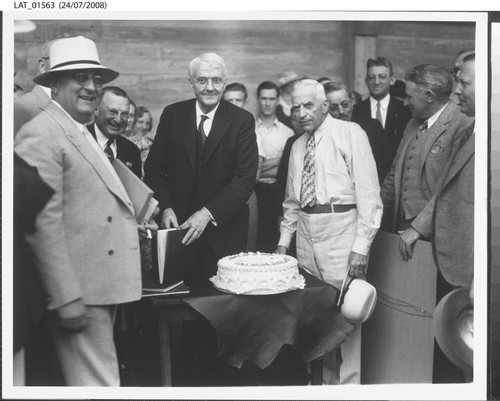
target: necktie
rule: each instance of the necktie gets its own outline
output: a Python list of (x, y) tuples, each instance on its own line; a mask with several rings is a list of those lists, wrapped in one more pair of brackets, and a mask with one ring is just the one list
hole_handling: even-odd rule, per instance
[(115, 157), (112, 149), (111, 146), (113, 142), (113, 141), (111, 138), (106, 144), (104, 151), (106, 154), (110, 162), (112, 163)]
[(418, 129), (416, 134), (416, 138), (419, 139), (422, 134), (428, 129), (428, 124), (427, 119), (425, 122), (420, 125)]
[(200, 138), (202, 146), (205, 144), (206, 138), (205, 132), (204, 129), (204, 123), (207, 118), (208, 120), (208, 116), (204, 115), (201, 115), (200, 123), (198, 127), (198, 134)]
[(472, 135), (474, 131), (474, 122), (469, 128), (465, 134), (463, 136), (460, 141), (460, 147), (462, 147), (469, 139)]
[(302, 208), (309, 205), (313, 206), (316, 198), (315, 187), (315, 139), (313, 134), (311, 134), (307, 142), (306, 149), (306, 153), (304, 159), (304, 163), (301, 186), (300, 203)]
[(377, 102), (377, 105), (376, 118), (380, 123), (382, 126), (383, 127), (384, 127), (382, 115), (381, 110), (381, 106), (380, 102)]

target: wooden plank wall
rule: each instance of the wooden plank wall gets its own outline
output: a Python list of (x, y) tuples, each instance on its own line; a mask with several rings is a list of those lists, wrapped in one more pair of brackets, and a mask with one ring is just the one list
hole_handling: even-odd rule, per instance
[(190, 60), (202, 52), (213, 51), (223, 56), (226, 62), (230, 82), (243, 82), (249, 90), (248, 110), (254, 113), (256, 109), (255, 91), (259, 83), (265, 80), (277, 81), (283, 71), (291, 69), (314, 78), (326, 76), (352, 84), (354, 79), (354, 54), (353, 35), (377, 35), (378, 54), (392, 58), (396, 73), (400, 79), (408, 67), (425, 62), (450, 65), (459, 49), (474, 46), (475, 27), (473, 23), (449, 22), (346, 21), (334, 21), (212, 20), (187, 21), (173, 20), (150, 21), (140, 20), (38, 20), (36, 31), (15, 35), (15, 57), (16, 83), (30, 91), (40, 48), (45, 41), (65, 32), (75, 35), (84, 35), (96, 41), (103, 64), (118, 70), (122, 75), (112, 83), (125, 89), (138, 105), (145, 105), (151, 110), (156, 124), (164, 106), (173, 102), (192, 97), (192, 91), (187, 80), (187, 67)]

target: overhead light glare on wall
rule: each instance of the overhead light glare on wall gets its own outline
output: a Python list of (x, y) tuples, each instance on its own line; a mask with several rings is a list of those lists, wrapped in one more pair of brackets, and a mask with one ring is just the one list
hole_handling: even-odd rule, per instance
[(25, 33), (33, 31), (36, 27), (35, 23), (29, 20), (14, 20), (14, 32), (17, 33)]

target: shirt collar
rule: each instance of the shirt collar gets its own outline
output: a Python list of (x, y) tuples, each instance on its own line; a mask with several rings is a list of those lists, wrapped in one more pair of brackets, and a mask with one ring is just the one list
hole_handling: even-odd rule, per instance
[[(387, 94), (381, 101), (380, 99), (381, 108), (385, 110), (386, 109), (387, 109), (390, 99), (390, 94)], [(374, 109), (374, 108), (376, 109), (378, 101), (371, 96), (370, 95), (370, 100), (371, 108)]]
[[(258, 117), (256, 119), (256, 125), (259, 126), (263, 124), (262, 118)], [(279, 121), (277, 117), (275, 117), (274, 121), (273, 119), (273, 124), (274, 126), (278, 126), (278, 123)]]
[(69, 113), (56, 101), (54, 99), (53, 101), (68, 117), (76, 126), (80, 133), (85, 131), (83, 130), (87, 128), (82, 124), (73, 119)]
[(433, 115), (427, 119), (427, 129), (429, 129), (437, 120), (441, 114), (448, 104), (450, 102), (447, 102), (444, 106)]
[[(109, 138), (102, 133), (97, 125), (98, 124), (94, 124), (95, 131), (96, 135), (96, 139), (98, 143), (101, 148), (104, 148), (109, 140), (110, 139), (112, 139), (112, 138)], [(112, 142), (113, 146), (115, 144), (115, 140), (113, 139), (113, 144)]]
[(316, 130), (313, 134), (314, 134), (315, 138), (315, 142), (318, 143), (324, 135), (326, 130), (327, 130), (334, 120), (334, 118), (329, 114), (328, 113), (325, 119), (322, 123)]
[(201, 115), (205, 115), (211, 120), (215, 119), (214, 118), (214, 116), (220, 104), (220, 102), (217, 104), (215, 108), (208, 113), (204, 113), (200, 108), (198, 100), (196, 102), (196, 115), (197, 121), (200, 117), (201, 119)]

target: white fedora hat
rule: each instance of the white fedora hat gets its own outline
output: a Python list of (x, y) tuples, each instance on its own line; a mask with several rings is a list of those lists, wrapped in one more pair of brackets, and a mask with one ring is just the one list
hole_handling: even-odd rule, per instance
[(470, 301), (468, 288), (460, 288), (452, 291), (442, 298), (435, 309), (433, 320), (434, 335), (439, 346), (448, 359), (456, 365), (464, 370), (469, 371), (473, 370), (473, 344), (474, 340), (473, 331), (473, 307)]
[(366, 321), (371, 315), (375, 309), (377, 298), (377, 292), (374, 286), (364, 280), (349, 275), (349, 268), (343, 281), (341, 290), (338, 294), (337, 304), (340, 308), (341, 312), (345, 319), (352, 323), (358, 324)]
[(102, 74), (105, 84), (115, 79), (119, 73), (100, 64), (96, 45), (93, 41), (82, 36), (70, 38), (62, 38), (53, 42), (50, 47), (50, 63), (51, 67), (50, 71), (41, 74), (35, 77), (33, 81), (38, 84), (49, 88), (53, 80), (60, 72), (76, 70), (85, 70), (89, 69), (98, 70)]

